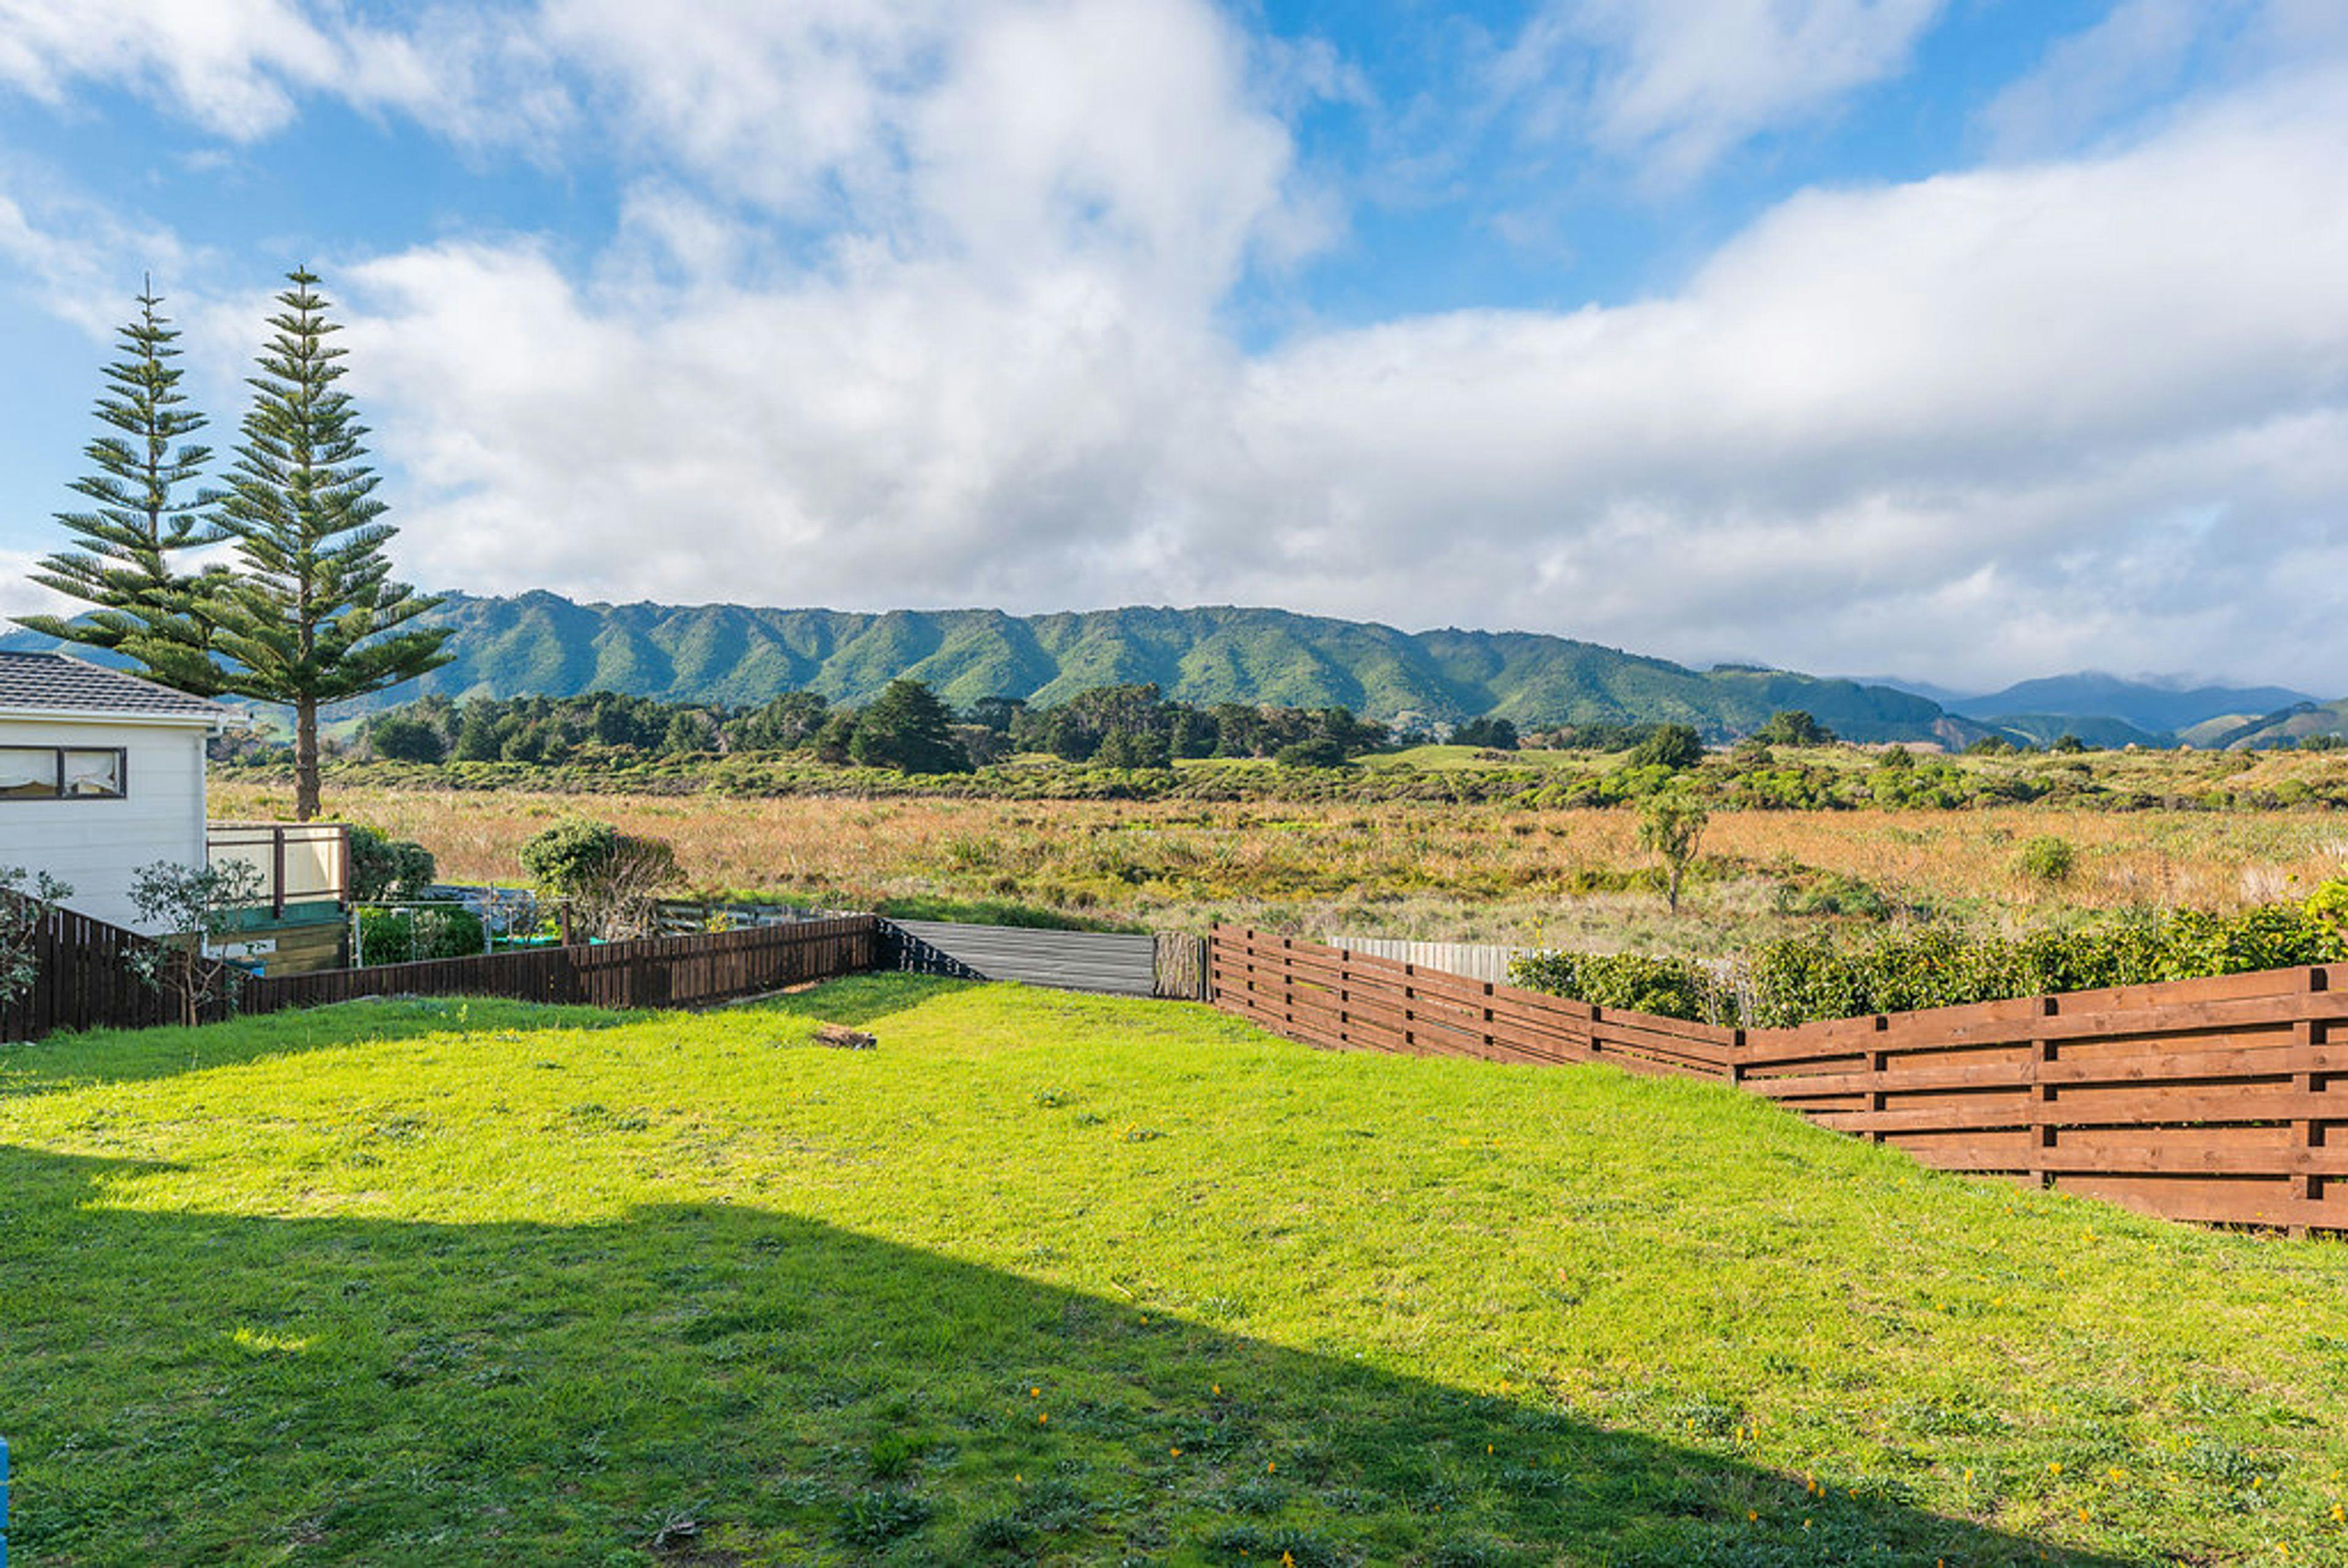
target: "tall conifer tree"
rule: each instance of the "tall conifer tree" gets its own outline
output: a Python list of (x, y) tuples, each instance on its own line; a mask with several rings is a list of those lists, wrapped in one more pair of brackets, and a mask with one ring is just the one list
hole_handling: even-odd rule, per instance
[(221, 572), (182, 572), (177, 556), (224, 537), (210, 511), (218, 497), (208, 489), (192, 491), (213, 453), (189, 439), (208, 423), (180, 391), (177, 337), (149, 282), (138, 298), (139, 316), (118, 330), (119, 360), (107, 366), (95, 412), (106, 429), (84, 448), (96, 470), (71, 486), (94, 509), (57, 514), (75, 545), (44, 558), (32, 580), (94, 608), (73, 619), (52, 615), (19, 616), (17, 623), (44, 635), (121, 654), (140, 675), (201, 696), (221, 692), (221, 676), (211, 655), (213, 603), (221, 589)]
[(248, 383), (255, 392), (221, 510), (221, 524), (235, 539), (242, 568), (221, 599), (219, 647), (232, 660), (226, 688), (236, 694), (292, 706), (295, 712), (295, 817), (310, 821), (319, 809), (318, 712), (321, 706), (396, 685), (450, 661), (440, 647), (450, 632), (408, 624), (442, 602), (391, 579), (385, 545), (396, 530), (386, 523), (354, 404), (335, 384), (345, 373), (314, 273), (296, 268), (269, 323), (275, 333)]

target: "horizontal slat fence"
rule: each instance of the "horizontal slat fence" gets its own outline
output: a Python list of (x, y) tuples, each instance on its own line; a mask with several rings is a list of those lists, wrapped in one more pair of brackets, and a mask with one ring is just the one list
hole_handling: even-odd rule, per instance
[(1926, 1164), (2096, 1196), (2144, 1213), (2193, 1221), (2348, 1231), (2348, 970), (2315, 967), (1824, 1022), (1787, 1030), (1729, 1030), (1610, 1009), (1348, 951), (1219, 925), (1209, 940), (1216, 1004), (1310, 1045), (1537, 1062), (1610, 1061), (1634, 1071), (1727, 1079), (1827, 1126), (1901, 1148)]
[(690, 1006), (717, 1002), (871, 968), (878, 962), (878, 922), (868, 915), (710, 934), (518, 950), (496, 954), (260, 979), (247, 983), (239, 999), (240, 1011), (254, 1013), (388, 995), (478, 995), (551, 1003), (577, 1003), (622, 1009)]
[(148, 938), (54, 905), (37, 912), (31, 948), (36, 974), (30, 989), (0, 1009), (0, 1041), (35, 1040), (53, 1032), (92, 1029), (145, 1027), (164, 1021), (165, 1005), (160, 992), (143, 981), (130, 965), (132, 954), (153, 947)]
[(1498, 1061), (1556, 1063), (1606, 1061), (1632, 1071), (1727, 1078), (1742, 1036), (1736, 1030), (1599, 1008), (1582, 1002), (1413, 964), (1218, 924), (1210, 938), (1210, 979), (1215, 1005), (1310, 1045), (1423, 1055), (1464, 1055)]

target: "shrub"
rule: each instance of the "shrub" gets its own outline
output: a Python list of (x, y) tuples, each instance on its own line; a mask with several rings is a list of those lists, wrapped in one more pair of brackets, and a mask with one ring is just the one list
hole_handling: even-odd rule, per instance
[(1684, 724), (1672, 723), (1659, 726), (1632, 750), (1630, 759), (1632, 766), (1659, 766), (1675, 771), (1694, 766), (1703, 759), (1704, 748), (1701, 738), (1693, 728)]
[(487, 931), (480, 918), (461, 906), (453, 903), (410, 909), (362, 909), (357, 916), (357, 958), (366, 967), (412, 961), (475, 956), (486, 951)]
[(2027, 840), (2016, 858), (2015, 866), (2018, 873), (2030, 881), (2050, 886), (2065, 884), (2071, 880), (2076, 869), (2076, 852), (2070, 843), (2058, 835), (2040, 835)]
[(1336, 768), (1345, 765), (1346, 756), (1344, 748), (1337, 741), (1324, 736), (1300, 741), (1282, 747), (1274, 754), (1277, 765), (1291, 768)]
[(1734, 1005), (1706, 970), (1689, 960), (1635, 954), (1595, 954), (1547, 951), (1523, 954), (1510, 962), (1509, 976), (1515, 984), (1607, 1007), (1695, 1020), (1727, 1021)]
[(547, 829), (526, 843), (520, 853), (523, 867), (540, 885), (570, 900), (574, 916), (588, 935), (613, 941), (644, 934), (651, 927), (653, 894), (683, 879), (672, 845), (663, 839), (624, 835), (610, 825), (576, 817)]
[(1784, 1028), (1817, 1020), (2348, 960), (2348, 885), (2329, 884), (2307, 905), (2271, 905), (2230, 916), (2185, 910), (2160, 917), (2135, 913), (2095, 926), (2043, 928), (2011, 938), (1933, 926), (1886, 932), (1855, 942), (1807, 937), (1766, 943), (1740, 958), (1724, 978), (1684, 960), (1552, 952), (1528, 954), (1512, 962), (1509, 977), (1518, 984), (1595, 1003), (1701, 1021)]
[(1676, 914), (1686, 868), (1693, 860), (1708, 819), (1704, 807), (1690, 795), (1668, 792), (1650, 798), (1642, 810), (1638, 836), (1641, 846), (1656, 854), (1663, 862), (1666, 872), (1668, 908)]
[(1836, 738), (1834, 733), (1822, 724), (1808, 712), (1798, 710), (1781, 710), (1753, 733), (1765, 743), (1793, 747), (1818, 746), (1831, 743)]
[(363, 903), (387, 899), (421, 897), (437, 878), (437, 862), (430, 851), (416, 842), (393, 839), (371, 828), (355, 825), (349, 828), (349, 876), (351, 898)]

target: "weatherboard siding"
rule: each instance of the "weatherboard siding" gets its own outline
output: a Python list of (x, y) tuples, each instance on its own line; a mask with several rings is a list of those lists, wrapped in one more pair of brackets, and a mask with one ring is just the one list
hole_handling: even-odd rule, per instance
[(135, 869), (161, 860), (200, 866), (205, 862), (204, 727), (192, 724), (129, 723), (111, 719), (0, 719), (0, 746), (120, 747), (126, 753), (126, 797), (102, 800), (0, 800), (0, 866), (46, 872), (75, 889), (66, 906), (104, 922), (142, 930), (129, 893)]

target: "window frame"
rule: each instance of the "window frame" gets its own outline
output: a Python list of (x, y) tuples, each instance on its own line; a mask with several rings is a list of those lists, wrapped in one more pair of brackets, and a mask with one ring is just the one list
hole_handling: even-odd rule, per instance
[[(129, 798), (128, 750), (122, 746), (43, 744), (22, 744), (0, 743), (0, 753), (48, 753), (52, 766), (50, 793), (44, 794), (0, 794), (0, 809), (12, 804), (48, 802), (77, 802), (119, 801)], [(66, 784), (66, 758), (68, 753), (105, 753), (113, 756), (117, 789), (105, 793), (70, 793)]]

